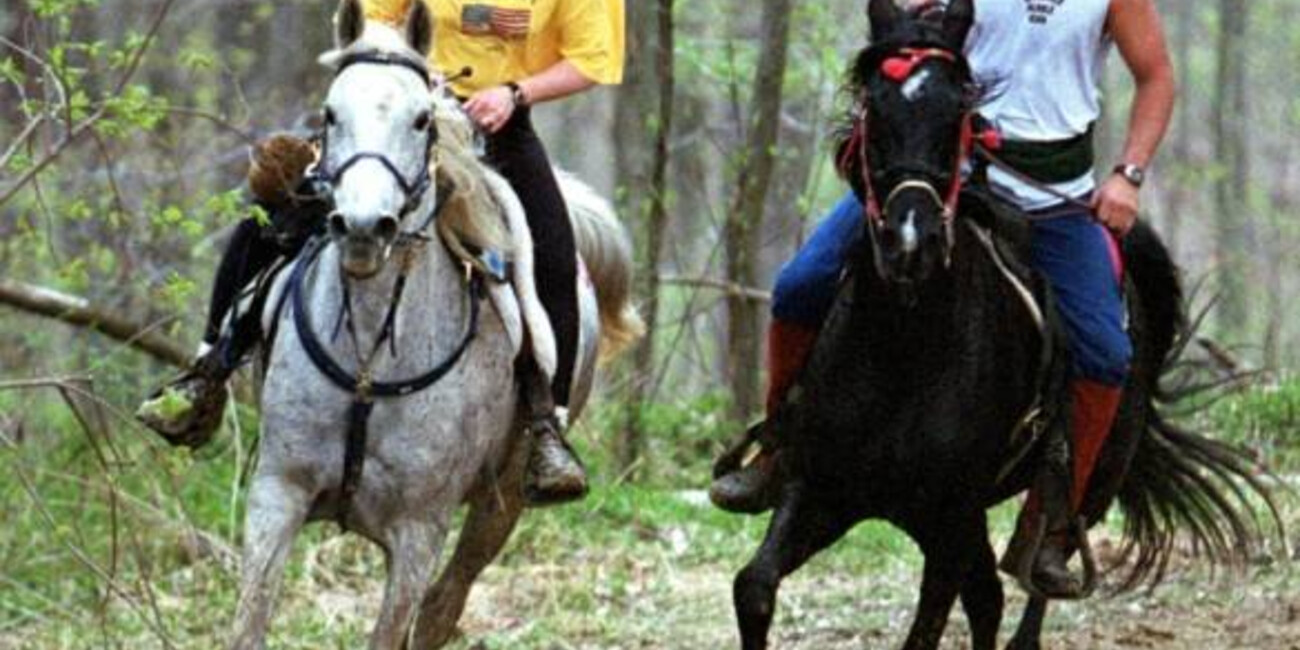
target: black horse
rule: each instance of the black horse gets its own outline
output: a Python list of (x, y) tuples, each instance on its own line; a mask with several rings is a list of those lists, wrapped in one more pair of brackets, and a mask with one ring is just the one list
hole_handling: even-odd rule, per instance
[[(955, 599), (962, 598), (975, 650), (995, 648), (1004, 602), (984, 510), (1028, 488), (1048, 440), (1065, 440), (1065, 345), (1046, 284), (1016, 261), (1025, 257), (1029, 228), (1023, 219), (1009, 219), (976, 192), (960, 191), (959, 165), (970, 146), (970, 119), (978, 98), (961, 51), (973, 19), (972, 0), (952, 0), (946, 13), (903, 14), (888, 0), (870, 0), (873, 45), (858, 55), (848, 85), (856, 106), (840, 155), (841, 165), (867, 209), (870, 235), (852, 255), (850, 272), (798, 385), (768, 424), (776, 439), (785, 441), (787, 479), (758, 555), (735, 578), (734, 599), (744, 649), (765, 649), (780, 581), (865, 518), (884, 518), (908, 533), (925, 555), (920, 601), (905, 649), (937, 648)], [(1091, 483), (1083, 513), (1091, 524), (1117, 499), (1126, 514), (1126, 546), (1137, 555), (1129, 584), (1161, 575), (1177, 530), (1185, 529), (1217, 560), (1255, 548), (1263, 533), (1247, 502), (1250, 491), (1268, 497), (1247, 454), (1235, 448), (1178, 430), (1159, 417), (1159, 381), (1184, 326), (1181, 288), (1168, 252), (1150, 228), (1141, 225), (1124, 240), (1135, 356), (1123, 406)], [(1034, 598), (1010, 647), (1020, 650), (1036, 649), (1047, 602)], [(1035, 409), (1045, 414), (1046, 430), (1024, 424)], [(1044, 306), (1037, 318), (1025, 293)], [(906, 87), (924, 73), (924, 89)]]

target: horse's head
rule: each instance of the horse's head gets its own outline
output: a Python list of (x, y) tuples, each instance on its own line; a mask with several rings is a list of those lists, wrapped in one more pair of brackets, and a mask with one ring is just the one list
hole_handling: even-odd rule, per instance
[(972, 0), (953, 0), (946, 11), (929, 6), (910, 11), (899, 10), (892, 0), (871, 0), (868, 7), (873, 44), (859, 55), (847, 84), (854, 101), (851, 129), (840, 151), (839, 166), (866, 207), (877, 272), (884, 280), (906, 284), (923, 281), (937, 265), (948, 263), (953, 243), (952, 226), (961, 179), (960, 170), (970, 139), (971, 75), (961, 51), (974, 18)]
[(412, 2), (404, 33), (384, 25), (366, 25), (360, 0), (342, 0), (336, 18), (336, 49), (321, 56), (321, 61), (336, 71), (324, 105), (324, 130), (319, 174), (332, 186), (335, 209), (328, 217), (329, 234), (341, 251), (343, 271), (356, 278), (370, 277), (383, 268), (408, 216), (431, 214), (435, 192), (429, 191), (432, 184), (432, 151), (439, 135), (433, 113), (433, 90), (426, 58), (432, 44), (432, 21), (425, 2)]

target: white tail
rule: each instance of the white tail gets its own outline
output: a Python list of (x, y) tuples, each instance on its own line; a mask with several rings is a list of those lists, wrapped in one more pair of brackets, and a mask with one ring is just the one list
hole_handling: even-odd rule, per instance
[(645, 325), (631, 300), (633, 265), (632, 247), (629, 235), (617, 217), (612, 206), (587, 185), (571, 174), (557, 170), (557, 177), (567, 204), (575, 236), (577, 249), (590, 275), (595, 288), (601, 323), (600, 357), (603, 361), (612, 358), (645, 333)]

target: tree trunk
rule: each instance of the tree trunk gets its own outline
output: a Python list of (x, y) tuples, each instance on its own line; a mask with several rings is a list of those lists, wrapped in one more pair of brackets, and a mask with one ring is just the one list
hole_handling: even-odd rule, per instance
[[(628, 22), (635, 25), (655, 24), (655, 31), (631, 30), (630, 57), (624, 87), (617, 100), (614, 139), (622, 145), (616, 148), (616, 163), (626, 196), (624, 210), (633, 217), (637, 232), (637, 293), (648, 332), (635, 348), (628, 379), (624, 423), (615, 452), (622, 472), (630, 471), (643, 455), (645, 442), (645, 424), (642, 415), (651, 400), (656, 378), (654, 341), (659, 308), (658, 267), (662, 252), (663, 233), (667, 222), (667, 169), (675, 92), (673, 0), (657, 0), (654, 4), (635, 2), (628, 5)], [(653, 133), (652, 141), (641, 140), (632, 134)]]
[[(1172, 133), (1171, 154), (1168, 158), (1170, 181), (1166, 190), (1164, 233), (1166, 243), (1176, 260), (1180, 249), (1180, 241), (1184, 220), (1191, 216), (1185, 213), (1189, 191), (1186, 171), (1191, 168), (1191, 146), (1193, 131), (1193, 110), (1187, 92), (1178, 105), (1175, 126)], [(1181, 77), (1183, 88), (1190, 88), (1192, 71), (1191, 61), (1192, 39), (1196, 7), (1190, 3), (1180, 0), (1165, 3), (1166, 10), (1175, 12), (1173, 44), (1176, 72)]]
[(1215, 159), (1222, 168), (1215, 181), (1216, 236), (1216, 256), (1220, 302), (1217, 320), (1220, 336), (1238, 333), (1250, 323), (1247, 275), (1247, 263), (1249, 248), (1249, 208), (1247, 200), (1247, 186), (1245, 77), (1247, 72), (1245, 52), (1248, 0), (1220, 0), (1217, 83), (1213, 114), (1215, 149)]
[[(735, 196), (724, 227), (727, 274), (729, 281), (748, 287), (756, 286), (764, 208), (774, 165), (790, 29), (792, 0), (763, 0), (760, 54), (749, 114), (749, 128), (737, 179)], [(733, 397), (733, 417), (743, 420), (757, 412), (761, 404), (760, 387), (763, 305), (740, 295), (728, 296), (728, 336), (727, 355), (729, 380)]]

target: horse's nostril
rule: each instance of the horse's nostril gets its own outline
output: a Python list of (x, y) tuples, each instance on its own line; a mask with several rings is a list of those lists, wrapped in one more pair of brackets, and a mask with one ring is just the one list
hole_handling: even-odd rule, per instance
[(390, 241), (396, 238), (398, 234), (399, 222), (397, 218), (390, 215), (387, 215), (380, 218), (377, 222), (375, 228), (376, 237), (382, 241)]
[(328, 219), (328, 227), (332, 236), (339, 237), (347, 236), (348, 228), (346, 220), (342, 214), (335, 212), (330, 215)]

